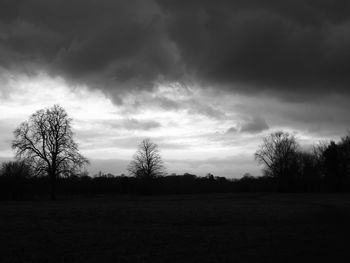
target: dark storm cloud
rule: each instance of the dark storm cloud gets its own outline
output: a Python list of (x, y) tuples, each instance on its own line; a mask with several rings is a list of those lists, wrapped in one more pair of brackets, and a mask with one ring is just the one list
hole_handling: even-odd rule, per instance
[(163, 28), (161, 14), (155, 4), (148, 0), (114, 1), (99, 0), (89, 1), (76, 0), (67, 2), (56, 0), (48, 1), (44, 0), (14, 1), (1, 1), (0, 26), (0, 47), (1, 65), (7, 69), (28, 72), (39, 69), (48, 70), (51, 74), (60, 75), (71, 81), (102, 87), (110, 87), (119, 84), (124, 87), (148, 87), (155, 81), (162, 78), (173, 79), (181, 67), (177, 66), (178, 61), (176, 47), (167, 36)]
[(344, 93), (348, 92), (350, 61), (350, 21), (348, 13), (350, 2), (343, 0), (302, 0), (272, 1), (244, 0), (224, 0), (220, 1), (198, 0), (178, 1), (162, 0), (156, 1), (148, 0), (114, 1), (101, 0), (87, 1), (77, 0), (66, 2), (55, 0), (1, 0), (0, 5), (0, 62), (5, 69), (31, 73), (33, 69), (45, 70), (54, 75), (60, 75), (73, 82), (85, 83), (95, 87), (106, 87), (116, 98), (119, 94), (111, 91), (133, 88), (149, 88), (158, 82), (195, 80), (204, 86), (224, 87), (245, 92), (259, 92), (270, 91), (276, 94), (295, 94), (290, 98), (298, 100), (307, 98), (304, 94)]
[(261, 90), (268, 89), (283, 93), (285, 89), (290, 89), (291, 93), (298, 91), (325, 91), (346, 92), (348, 88), (350, 63), (350, 26), (348, 13), (343, 10), (349, 10), (349, 1), (214, 1), (196, 1), (158, 1), (167, 13), (167, 22), (169, 33), (181, 52), (181, 56), (185, 59), (186, 68), (192, 71), (198, 78), (206, 83), (217, 83), (240, 86), (246, 89), (250, 86)]

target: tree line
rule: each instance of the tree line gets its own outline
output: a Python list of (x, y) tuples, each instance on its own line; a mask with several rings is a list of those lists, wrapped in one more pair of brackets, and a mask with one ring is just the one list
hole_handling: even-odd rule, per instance
[(282, 191), (350, 191), (350, 133), (338, 142), (331, 141), (329, 142), (322, 142), (307, 151), (302, 149), (295, 136), (286, 132), (279, 131), (271, 134), (263, 139), (263, 142), (255, 154), (255, 158), (263, 167), (264, 176), (273, 178), (277, 184), (277, 190)]
[(284, 192), (297, 191), (313, 192), (318, 191), (350, 191), (350, 134), (344, 137), (338, 142), (324, 142), (307, 151), (302, 149), (294, 135), (281, 131), (274, 132), (264, 138), (263, 142), (255, 153), (255, 158), (263, 167), (263, 175), (259, 177), (254, 177), (247, 174), (240, 179), (228, 179), (210, 174), (204, 177), (189, 174), (165, 176), (166, 170), (160, 154), (158, 145), (148, 139), (144, 139), (140, 144), (128, 167), (129, 175), (116, 176), (102, 173), (91, 178), (86, 172), (82, 172), (82, 168), (89, 163), (88, 159), (79, 153), (78, 146), (74, 140), (71, 125), (72, 120), (63, 108), (58, 105), (49, 108), (40, 110), (31, 115), (28, 120), (20, 124), (14, 132), (12, 147), (15, 151), (16, 161), (3, 162), (0, 172), (0, 199), (19, 199), (37, 196), (50, 195), (52, 200), (56, 200), (56, 194), (87, 194), (85, 195), (136, 193), (159, 194), (226, 192), (249, 191), (280, 191)]

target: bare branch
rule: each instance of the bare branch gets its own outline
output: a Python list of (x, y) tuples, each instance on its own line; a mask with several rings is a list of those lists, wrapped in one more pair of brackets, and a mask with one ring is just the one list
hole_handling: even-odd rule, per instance
[(54, 105), (53, 107), (40, 110), (31, 115), (29, 121), (22, 123), (14, 132), (15, 138), (12, 143), (12, 147), (16, 152), (16, 158), (29, 160), (35, 171), (41, 174), (44, 172), (49, 175), (53, 182), (63, 173), (74, 173), (85, 164), (89, 161), (79, 153), (77, 144), (73, 141), (73, 133), (71, 129), (71, 120), (64, 109), (58, 105)]
[(161, 176), (165, 174), (165, 168), (159, 152), (157, 144), (153, 143), (150, 139), (145, 139), (139, 144), (138, 149), (128, 167), (127, 168), (131, 175), (142, 178), (149, 178), (149, 179)]

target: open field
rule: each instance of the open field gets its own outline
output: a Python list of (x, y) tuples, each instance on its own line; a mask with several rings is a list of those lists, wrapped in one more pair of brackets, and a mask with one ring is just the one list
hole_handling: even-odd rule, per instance
[(330, 194), (214, 194), (204, 195), (154, 196), (150, 197), (136, 196), (124, 196), (72, 199), (61, 199), (56, 202), (42, 201), (0, 202), (0, 262), (168, 262), (294, 262), (302, 260), (344, 262), (349, 262), (350, 254), (350, 195)]

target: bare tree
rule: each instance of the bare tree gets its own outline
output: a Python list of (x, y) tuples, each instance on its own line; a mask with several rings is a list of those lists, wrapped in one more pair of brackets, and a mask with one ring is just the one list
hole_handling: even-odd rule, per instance
[(12, 143), (12, 148), (16, 150), (16, 157), (20, 159), (26, 159), (28, 163), (32, 166), (36, 174), (44, 174), (49, 176), (51, 183), (51, 199), (56, 200), (56, 180), (61, 175), (70, 175), (78, 171), (83, 165), (88, 163), (88, 160), (79, 153), (77, 145), (73, 139), (73, 133), (71, 127), (71, 123), (72, 119), (68, 117), (66, 111), (58, 105), (54, 105), (53, 107), (39, 110), (30, 116), (29, 120), (21, 123), (14, 133), (15, 138)]
[(286, 132), (279, 131), (274, 133), (273, 133), (263, 139), (263, 143), (255, 153), (255, 158), (259, 163), (265, 165), (264, 170), (267, 175), (280, 179), (285, 182), (292, 174), (296, 168), (297, 164), (297, 154), (299, 147), (294, 136)]
[(146, 179), (152, 179), (161, 176), (165, 174), (165, 168), (161, 156), (159, 152), (158, 145), (154, 143), (148, 138), (142, 141), (138, 146), (138, 149), (128, 167), (128, 171), (133, 175), (139, 178)]

